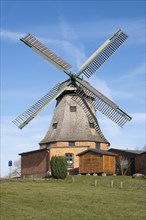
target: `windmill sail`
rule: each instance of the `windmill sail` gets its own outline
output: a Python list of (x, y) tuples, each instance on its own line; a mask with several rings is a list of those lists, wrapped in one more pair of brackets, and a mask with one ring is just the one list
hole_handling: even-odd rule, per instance
[[(69, 76), (69, 80), (66, 81), (61, 84), (58, 84), (37, 102), (21, 115), (16, 118), (13, 122), (21, 129), (27, 124), (43, 109), (52, 101), (56, 98), (70, 85), (77, 84), (78, 87), (76, 92), (79, 97), (79, 100), (84, 97), (92, 97), (92, 101), (95, 108), (99, 110), (108, 117), (122, 127), (126, 122), (131, 120), (131, 117), (123, 111), (113, 102), (86, 82), (82, 80), (79, 76), (83, 73), (88, 78), (93, 75), (100, 66), (103, 65), (106, 60), (121, 46), (128, 37), (122, 30), (119, 30), (97, 50), (93, 54), (80, 68), (78, 74), (73, 74), (68, 71), (72, 66), (43, 45), (43, 44), (36, 39), (33, 35), (29, 34), (22, 38), (20, 40), (30, 47), (30, 48), (43, 57), (59, 69), (65, 73)], [(82, 106), (86, 113), (88, 113), (89, 120), (92, 121), (96, 126), (96, 120), (92, 119), (92, 114), (85, 109), (85, 103), (82, 102)], [(98, 130), (98, 125), (97, 128)]]
[(19, 116), (14, 120), (13, 121), (14, 124), (21, 129), (33, 119), (41, 111), (48, 105), (64, 91), (70, 83), (70, 81), (66, 81), (65, 83), (61, 84), (59, 83), (54, 87), (45, 95), (38, 101), (32, 106), (22, 114)]
[(84, 81), (78, 78), (77, 80), (80, 84), (80, 85), (77, 90), (77, 94), (81, 97), (88, 96), (86, 97), (91, 97), (93, 98), (92, 102), (93, 100), (94, 107), (100, 111), (105, 115), (108, 117), (120, 126), (122, 127), (126, 122), (131, 120), (132, 118), (123, 111), (113, 102), (101, 93), (94, 88), (92, 87)]
[(128, 37), (122, 30), (119, 30), (118, 32), (113, 35), (113, 37), (112, 37), (108, 40), (98, 49), (94, 52), (92, 56), (90, 56), (88, 60), (79, 68), (79, 73), (78, 71), (77, 76), (83, 74), (88, 78), (94, 74), (104, 63), (117, 49), (121, 46)]
[(46, 47), (33, 36), (34, 35), (29, 34), (24, 37), (20, 39), (23, 42), (34, 50), (34, 51), (47, 60), (59, 69), (64, 72), (65, 71), (71, 68), (72, 66), (65, 61), (61, 58), (58, 56), (53, 52)]

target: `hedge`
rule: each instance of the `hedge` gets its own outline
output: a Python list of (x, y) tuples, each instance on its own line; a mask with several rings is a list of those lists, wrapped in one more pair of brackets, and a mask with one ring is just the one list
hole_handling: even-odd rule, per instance
[(51, 160), (51, 171), (52, 177), (56, 178), (57, 179), (65, 179), (67, 175), (67, 161), (66, 157), (60, 156), (53, 156)]

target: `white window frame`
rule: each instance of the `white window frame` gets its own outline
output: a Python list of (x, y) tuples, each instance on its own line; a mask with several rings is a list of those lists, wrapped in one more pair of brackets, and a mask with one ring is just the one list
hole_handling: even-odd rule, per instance
[(69, 167), (73, 167), (74, 165), (74, 154), (72, 153), (67, 153), (65, 154), (67, 161), (68, 168)]

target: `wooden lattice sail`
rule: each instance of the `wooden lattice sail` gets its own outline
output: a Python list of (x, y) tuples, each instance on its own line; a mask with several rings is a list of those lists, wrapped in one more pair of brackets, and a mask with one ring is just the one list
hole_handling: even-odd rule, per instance
[[(103, 44), (100, 48), (95, 51), (79, 69), (79, 70), (76, 74), (72, 74), (69, 70), (72, 66), (46, 47), (33, 36), (34, 35), (29, 34), (19, 40), (23, 42), (33, 50), (52, 64), (60, 70), (69, 76), (69, 79), (65, 82), (61, 84), (60, 83), (53, 87), (49, 92), (22, 114), (16, 118), (13, 122), (21, 129), (31, 121), (38, 114), (48, 105), (55, 99), (57, 98), (57, 105), (60, 105), (63, 112), (66, 112), (66, 106), (64, 111), (62, 105), (58, 104), (64, 102), (71, 96), (62, 96), (63, 93), (69, 89), (71, 85), (75, 84), (77, 91), (72, 102), (68, 100), (72, 106), (74, 100), (78, 104), (78, 108), (81, 107), (80, 110), (85, 112), (87, 117), (94, 124), (95, 130), (100, 131), (95, 115), (92, 111), (93, 106), (120, 126), (122, 127), (126, 122), (131, 120), (131, 117), (123, 111), (113, 102), (82, 79), (79, 75), (84, 74), (88, 78), (94, 74), (105, 62), (125, 41), (128, 37), (122, 30), (118, 30), (114, 35)], [(76, 120), (76, 127), (83, 127), (79, 122), (81, 118), (77, 120), (72, 118), (73, 121)], [(90, 101), (90, 105), (88, 97), (92, 97), (95, 99)], [(62, 135), (65, 133), (65, 127), (62, 127), (63, 130)], [(66, 128), (69, 129), (69, 125), (71, 125), (70, 121)], [(54, 117), (59, 117), (55, 112)], [(63, 97), (61, 101), (59, 101), (61, 96)], [(67, 126), (64, 122), (63, 126)], [(61, 122), (58, 122), (59, 127)], [(52, 120), (59, 120), (58, 118)], [(59, 115), (59, 109), (57, 113)], [(57, 106), (55, 111), (57, 111)], [(79, 115), (77, 113), (77, 118)], [(76, 128), (77, 130), (80, 128)], [(82, 117), (82, 115), (79, 116)]]

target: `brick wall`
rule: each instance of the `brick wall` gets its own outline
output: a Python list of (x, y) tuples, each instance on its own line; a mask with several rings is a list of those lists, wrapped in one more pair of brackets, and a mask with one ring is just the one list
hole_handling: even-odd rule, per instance
[(46, 150), (42, 150), (44, 151), (36, 150), (38, 151), (34, 151), (26, 153), (21, 154), (21, 170), (22, 177), (26, 177), (32, 175), (33, 177), (37, 176), (36, 177), (40, 176), (41, 177), (46, 175), (46, 173), (49, 169), (49, 152)]
[[(76, 141), (75, 144), (75, 146), (89, 146), (90, 148), (94, 148), (95, 150), (96, 146), (96, 142), (79, 141)], [(50, 147), (55, 146), (55, 147), (59, 146), (57, 147), (62, 147), (69, 146), (69, 142), (63, 141), (65, 142), (52, 142), (50, 143)], [(100, 143), (100, 147), (99, 148), (103, 150), (108, 150), (108, 144), (104, 143)], [(40, 144), (40, 149), (42, 149), (46, 148), (46, 144), (42, 143), (44, 144)]]
[(100, 143), (100, 149), (103, 150), (108, 150), (109, 148), (108, 144), (104, 143)]
[(75, 155), (89, 148), (88, 146), (82, 147), (83, 146), (75, 147), (70, 147), (66, 146), (68, 147), (55, 147), (50, 148), (50, 161), (53, 155), (54, 156), (65, 156), (66, 152), (67, 153), (73, 154), (73, 165), (70, 169), (69, 167), (68, 170), (70, 173), (78, 173), (79, 163), (79, 157)]

